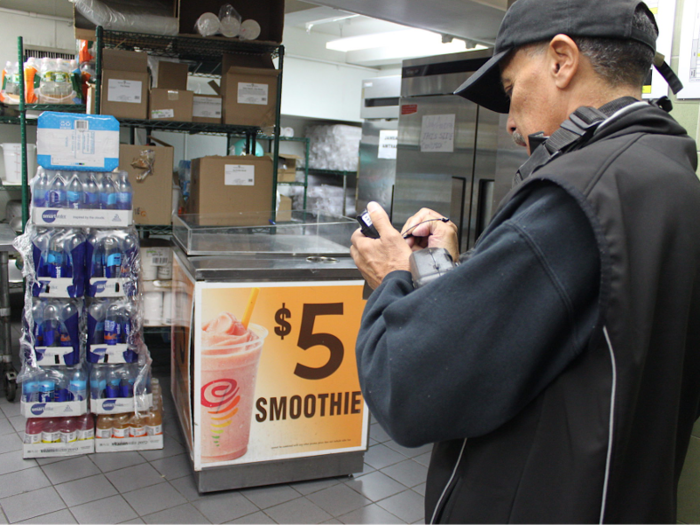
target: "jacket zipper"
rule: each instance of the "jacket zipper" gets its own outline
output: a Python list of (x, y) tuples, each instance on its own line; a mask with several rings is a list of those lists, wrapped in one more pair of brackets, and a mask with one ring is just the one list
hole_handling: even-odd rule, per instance
[(465, 438), (456, 462), (452, 473), (436, 505), (432, 516), (430, 522), (431, 525), (435, 523), (438, 515), (439, 515), (442, 508), (446, 502), (446, 495), (449, 493), (452, 486), (455, 481), (457, 471), (462, 459), (464, 451), (466, 447), (467, 439)]

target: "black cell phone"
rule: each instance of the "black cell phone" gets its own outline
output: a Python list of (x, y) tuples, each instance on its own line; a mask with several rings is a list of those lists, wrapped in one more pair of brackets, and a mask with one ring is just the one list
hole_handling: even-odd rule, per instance
[(373, 224), (371, 220), (369, 212), (366, 209), (356, 218), (360, 225), (361, 231), (365, 236), (371, 238), (376, 239), (381, 238), (376, 228)]

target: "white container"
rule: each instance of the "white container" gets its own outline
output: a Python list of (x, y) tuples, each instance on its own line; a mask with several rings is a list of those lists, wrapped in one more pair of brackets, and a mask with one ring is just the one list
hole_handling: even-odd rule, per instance
[[(0, 145), (3, 150), (5, 173), (3, 179), (5, 184), (22, 184), (22, 167), (21, 144), (17, 143), (4, 143)], [(30, 180), (35, 175), (37, 163), (36, 150), (36, 145), (32, 144), (27, 144), (27, 173)]]
[(149, 326), (158, 326), (162, 323), (163, 305), (163, 293), (159, 292), (150, 292), (144, 294), (144, 325)]
[(168, 326), (172, 324), (172, 314), (171, 316), (172, 308), (172, 292), (168, 291), (163, 293), (162, 320), (162, 325)]

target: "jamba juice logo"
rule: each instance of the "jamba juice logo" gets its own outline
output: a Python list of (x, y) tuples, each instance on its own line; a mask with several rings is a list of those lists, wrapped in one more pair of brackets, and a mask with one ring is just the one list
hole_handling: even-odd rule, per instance
[(209, 409), (208, 411), (212, 416), (211, 430), (213, 439), (216, 446), (219, 447), (219, 441), (226, 427), (231, 425), (233, 417), (238, 411), (238, 405), (240, 401), (240, 397), (239, 393), (240, 389), (236, 381), (232, 379), (218, 379), (208, 383), (202, 387), (201, 394), (201, 404)]

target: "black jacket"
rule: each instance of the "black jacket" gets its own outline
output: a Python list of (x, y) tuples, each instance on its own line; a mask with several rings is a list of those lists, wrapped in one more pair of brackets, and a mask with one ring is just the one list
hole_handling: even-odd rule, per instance
[[(426, 491), (426, 519), (447, 522), (587, 522), (604, 521), (669, 522), (675, 519), (676, 486), (700, 401), (700, 240), (700, 185), (694, 172), (697, 163), (695, 145), (679, 125), (659, 109), (639, 103), (604, 125), (586, 146), (548, 163), (509, 197), (480, 240), (472, 258), (452, 272), (418, 291), (411, 291), (408, 273), (392, 272), (368, 302), (358, 340), (358, 364), (363, 393), (375, 416), (396, 440), (409, 446), (435, 442)], [(576, 242), (553, 248), (546, 221), (534, 209), (563, 191), (569, 198), (569, 214), (582, 214), (591, 243), (573, 218)], [(595, 261), (581, 277), (576, 261), (588, 256), (574, 252), (580, 244)]]

